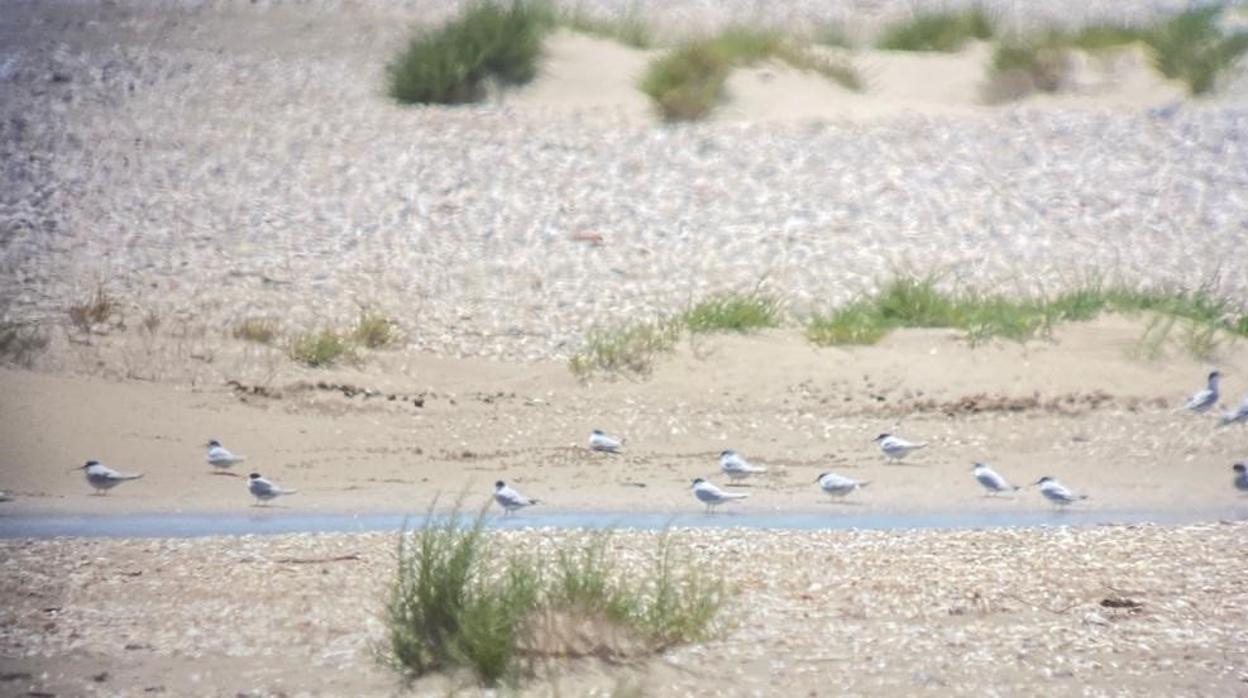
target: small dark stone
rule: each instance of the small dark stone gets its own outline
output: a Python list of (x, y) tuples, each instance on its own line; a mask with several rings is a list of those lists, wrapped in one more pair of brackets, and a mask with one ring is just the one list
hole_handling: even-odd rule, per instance
[(424, 408), (425, 403), (424, 399), (419, 397), (413, 399), (413, 405), (419, 408)]

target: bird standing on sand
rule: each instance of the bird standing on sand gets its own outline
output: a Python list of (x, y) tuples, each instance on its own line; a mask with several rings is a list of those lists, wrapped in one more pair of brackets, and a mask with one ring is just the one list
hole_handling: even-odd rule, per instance
[(927, 443), (923, 442), (914, 443), (888, 433), (882, 433), (874, 439), (878, 444), (880, 449), (887, 457), (890, 462), (899, 461), (911, 452), (926, 447)]
[(1063, 507), (1078, 501), (1087, 499), (1088, 495), (1075, 495), (1067, 488), (1061, 484), (1055, 479), (1049, 476), (1045, 476), (1038, 479), (1033, 485), (1039, 485), (1041, 494), (1047, 499), (1059, 507)]
[(1242, 424), (1248, 424), (1248, 394), (1244, 398), (1235, 410), (1224, 412), (1219, 421), (1219, 426), (1226, 426), (1237, 423)]
[(84, 471), (87, 482), (96, 490), (95, 494), (104, 495), (109, 490), (124, 482), (142, 478), (144, 474), (136, 474), (120, 472), (102, 464), (95, 460), (89, 460), (84, 465), (74, 469)]
[(1233, 464), (1233, 471), (1235, 472), (1234, 483), (1235, 488), (1241, 492), (1248, 493), (1248, 463), (1241, 462)]
[(250, 473), (249, 478), (248, 489), (251, 495), (255, 497), (257, 501), (255, 507), (284, 495), (289, 495), (297, 493), (297, 490), (283, 488), (268, 480), (263, 477), (258, 473)]
[(216, 474), (233, 475), (225, 470), (233, 466), (246, 460), (245, 456), (233, 454), (228, 450), (216, 439), (212, 439), (207, 444), (208, 449), (206, 459), (208, 463), (216, 469)]
[(1203, 414), (1215, 406), (1219, 399), (1219, 380), (1221, 376), (1220, 371), (1214, 370), (1208, 375), (1206, 388), (1192, 395), (1182, 409), (1198, 414)]
[(708, 512), (712, 511), (714, 507), (726, 502), (748, 498), (748, 493), (732, 493), (724, 492), (714, 485), (701, 478), (692, 480), (692, 490), (697, 500), (705, 504)]
[(620, 453), (622, 450), (622, 439), (617, 439), (607, 435), (606, 433), (599, 429), (593, 429), (589, 438), (589, 448), (595, 451), (613, 453)]
[(977, 482), (986, 489), (990, 496), (998, 493), (1015, 491), (1019, 490), (1020, 487), (1009, 484), (1007, 480), (987, 465), (983, 463), (975, 463), (973, 466), (973, 474)]
[(500, 480), (495, 483), (494, 500), (505, 510), (505, 515), (509, 515), (522, 508), (540, 503), (540, 500), (528, 498), (522, 495), (512, 488), (506, 485), (504, 481)]
[(828, 472), (819, 475), (816, 481), (824, 492), (833, 497), (842, 497), (856, 490), (864, 488), (871, 483), (868, 481), (861, 482), (848, 477)]
[(750, 463), (734, 451), (729, 449), (721, 452), (720, 457), (720, 468), (733, 481), (744, 479), (753, 475), (767, 472), (767, 468)]

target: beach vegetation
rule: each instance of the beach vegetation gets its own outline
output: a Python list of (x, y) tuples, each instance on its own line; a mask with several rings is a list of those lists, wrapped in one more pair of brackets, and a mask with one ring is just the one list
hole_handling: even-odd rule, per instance
[(295, 361), (311, 368), (324, 368), (332, 366), (343, 360), (355, 359), (355, 349), (348, 335), (329, 328), (319, 330), (298, 334), (291, 339), (288, 349), (290, 357)]
[(519, 85), (531, 81), (537, 72), (544, 38), (553, 24), (550, 9), (543, 4), (518, 0), (505, 4), (488, 0), (484, 0), (469, 5), (464, 12), (441, 27), (423, 31), (412, 38), (398, 58), (388, 66), (388, 87), (390, 96), (402, 104), (454, 104), (477, 101), (484, 96), (486, 81), (493, 80), (502, 85)]
[(68, 307), (67, 312), (71, 325), (85, 334), (121, 326), (123, 322), (123, 316), (120, 304), (102, 285), (98, 285), (90, 295), (80, 302), (72, 304)]
[(638, 6), (635, 2), (621, 15), (611, 18), (607, 18), (588, 12), (580, 5), (559, 15), (559, 23), (567, 28), (580, 33), (613, 40), (624, 45), (639, 49), (648, 49), (654, 47), (658, 42), (654, 27), (642, 17)]
[(989, 40), (996, 34), (995, 23), (990, 15), (980, 7), (962, 11), (950, 12), (922, 12), (909, 19), (886, 27), (875, 43), (879, 49), (898, 51), (941, 52), (953, 53), (960, 50), (971, 40)]
[(0, 322), (0, 363), (19, 365), (28, 368), (33, 366), (35, 359), (46, 350), (50, 343), (48, 333), (40, 326), (32, 323), (13, 321)]
[(1154, 66), (1163, 76), (1182, 81), (1192, 95), (1202, 95), (1214, 91), (1223, 75), (1236, 66), (1239, 59), (1248, 49), (1248, 31), (1225, 32), (1218, 23), (1223, 9), (1220, 5), (1207, 5), (1188, 10), (1145, 32), (1145, 40), (1152, 52)]
[(410, 679), (438, 671), (466, 670), (485, 685), (516, 685), (539, 660), (583, 656), (622, 659), (709, 637), (715, 631), (727, 591), (720, 577), (704, 573), (667, 535), (660, 536), (649, 568), (625, 568), (615, 554), (608, 534), (594, 534), (589, 541), (571, 540), (543, 556), (512, 550), (487, 535), (485, 509), (468, 521), (457, 507), (443, 518), (430, 515), (419, 529), (399, 533), (396, 570), (382, 612), (387, 637), (380, 653), (384, 661)]
[(961, 329), (973, 344), (997, 337), (1020, 342), (1048, 335), (1059, 323), (1090, 320), (1104, 313), (1150, 313), (1163, 320), (1152, 320), (1141, 342), (1144, 355), (1156, 355), (1177, 320), (1185, 321), (1182, 344), (1193, 356), (1210, 356), (1226, 337), (1248, 337), (1248, 310), (1231, 298), (1217, 294), (1212, 281), (1194, 289), (1138, 289), (1092, 281), (1051, 296), (1019, 297), (944, 284), (939, 276), (901, 275), (884, 284), (878, 292), (863, 296), (829, 312), (816, 314), (806, 322), (806, 337), (816, 345), (873, 344), (898, 327), (943, 327)]
[(747, 332), (759, 329), (778, 327), (782, 319), (782, 307), (779, 299), (764, 293), (756, 291), (748, 293), (724, 294), (713, 296), (694, 305), (682, 315), (682, 325), (692, 333), (724, 332)]
[(666, 121), (693, 121), (707, 116), (725, 97), (725, 84), (734, 67), (749, 65), (768, 59), (777, 60), (800, 70), (815, 72), (849, 89), (860, 90), (863, 83), (858, 73), (849, 61), (830, 57), (816, 52), (807, 45), (776, 31), (736, 26), (726, 28), (712, 37), (693, 40), (677, 46), (651, 62), (641, 80), (640, 89), (650, 97)]
[(384, 314), (364, 309), (360, 313), (356, 324), (350, 333), (353, 341), (361, 346), (371, 349), (383, 348), (397, 343), (401, 338), (395, 322)]
[(274, 319), (254, 317), (244, 319), (234, 325), (232, 329), (232, 336), (236, 339), (266, 345), (271, 345), (279, 337), (280, 331), (279, 325)]

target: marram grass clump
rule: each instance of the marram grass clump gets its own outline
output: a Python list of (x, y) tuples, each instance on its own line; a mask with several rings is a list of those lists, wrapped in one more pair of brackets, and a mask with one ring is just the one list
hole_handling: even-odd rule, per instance
[(290, 357), (295, 361), (311, 368), (324, 368), (333, 366), (343, 360), (355, 360), (355, 349), (349, 337), (331, 328), (325, 328), (321, 330), (304, 333), (292, 338), (288, 349)]
[(995, 22), (983, 9), (974, 8), (958, 12), (923, 12), (906, 21), (899, 22), (886, 28), (875, 42), (878, 48), (886, 50), (926, 52), (958, 52), (971, 40), (989, 40), (996, 34)]
[[(961, 329), (973, 344), (997, 337), (1021, 342), (1049, 334), (1058, 323), (1089, 320), (1108, 312), (1128, 313), (1149, 312), (1161, 317), (1185, 320), (1184, 344), (1192, 354), (1208, 356), (1218, 345), (1218, 336), (1248, 336), (1248, 311), (1231, 299), (1216, 294), (1210, 284), (1191, 290), (1139, 290), (1093, 282), (1052, 296), (1023, 298), (983, 292), (970, 288), (946, 288), (937, 277), (900, 276), (887, 283), (877, 293), (859, 298), (831, 312), (810, 317), (806, 325), (806, 337), (817, 345), (874, 344), (894, 329), (909, 327), (943, 327)], [(1169, 335), (1150, 327), (1149, 336), (1165, 338)]]
[(536, 75), (544, 38), (555, 21), (548, 7), (537, 3), (514, 0), (509, 6), (487, 0), (469, 5), (463, 14), (437, 29), (422, 32), (411, 40), (404, 51), (388, 68), (389, 93), (396, 101), (406, 104), (453, 104), (476, 101), (484, 96), (486, 79), (493, 79), (504, 85), (526, 84)]
[(800, 70), (815, 72), (852, 90), (862, 90), (863, 82), (851, 63), (815, 52), (806, 43), (775, 31), (738, 26), (726, 28), (716, 35), (687, 42), (674, 48), (651, 62), (641, 80), (640, 89), (652, 99), (663, 119), (670, 121), (691, 121), (705, 118), (725, 97), (725, 84), (733, 69), (768, 59), (780, 61)]
[(642, 573), (626, 570), (614, 553), (608, 537), (599, 533), (588, 540), (570, 539), (543, 555), (517, 551), (496, 541), (484, 529), (486, 510), (466, 522), (457, 509), (440, 519), (430, 515), (421, 529), (400, 533), (396, 568), (382, 613), (387, 635), (379, 654), (387, 664), (411, 679), (434, 672), (468, 670), (485, 685), (517, 684), (539, 660), (585, 656), (619, 660), (710, 637), (715, 630), (726, 593), (721, 578), (704, 573), (666, 534), (658, 538), (652, 564)]

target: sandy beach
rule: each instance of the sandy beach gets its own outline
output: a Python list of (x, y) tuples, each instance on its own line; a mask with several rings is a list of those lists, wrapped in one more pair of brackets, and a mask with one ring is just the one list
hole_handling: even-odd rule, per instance
[[(817, 347), (802, 334), (803, 320), (874, 292), (894, 276), (937, 274), (943, 285), (1031, 298), (1091, 284), (1207, 293), (1241, 315), (1248, 295), (1248, 77), (1241, 71), (1198, 100), (1156, 72), (1142, 45), (1105, 55), (1075, 54), (1060, 90), (1004, 103), (988, 98), (988, 42), (943, 54), (876, 50), (868, 37), (915, 10), (905, 2), (579, 2), (560, 6), (601, 20), (641, 13), (665, 41), (742, 23), (802, 33), (843, 22), (859, 48), (815, 47), (818, 56), (851, 63), (865, 83), (860, 93), (775, 61), (737, 68), (713, 117), (695, 124), (664, 125), (636, 82), (664, 47), (640, 49), (562, 27), (547, 37), (537, 78), (473, 105), (400, 107), (385, 97), (385, 68), (415, 29), (453, 17), (461, 4), (431, 0), (115, 2), (0, 0), (0, 581), (0, 696), (186, 696), (501, 695), (463, 675), (436, 675), (406, 686), (377, 660), (383, 597), (394, 572), (395, 531), (258, 535), (263, 521), (420, 513), (460, 498), (469, 510), (488, 503), (496, 479), (542, 501), (489, 540), (540, 554), (588, 535), (579, 529), (525, 524), (548, 515), (686, 515), (671, 535), (699, 568), (722, 576), (732, 594), (711, 640), (618, 660), (550, 661), (513, 690), (531, 696), (1248, 695), (1248, 593), (1243, 584), (1248, 498), (1233, 488), (1231, 463), (1248, 460), (1248, 425), (1218, 426), (1219, 414), (1248, 396), (1248, 342), (1144, 312), (1062, 323), (1028, 341), (973, 341), (956, 328), (898, 328), (874, 346)], [(780, 327), (747, 334), (685, 334), (642, 375), (575, 374), (568, 365), (594, 331), (676, 315), (714, 294), (759, 291), (778, 300)], [(1006, 29), (1154, 20), (1185, 8), (1185, 3), (1062, 2), (988, 5)], [(293, 362), (288, 344), (301, 332), (348, 327), (366, 311), (387, 318), (397, 340), (325, 369)], [(139, 538), (11, 537), (21, 522), (72, 521), (77, 529), (138, 515), (153, 523)], [(644, 569), (659, 531), (617, 530), (612, 545), (632, 572)], [(144, 477), (95, 497), (78, 467), (90, 458)], [(181, 536), (158, 532), (173, 516), (228, 519), (240, 535)], [(704, 516), (688, 485), (702, 477), (749, 497)], [(1179, 409), (1215, 368), (1224, 374), (1219, 408), (1197, 415)], [(1052, 475), (1086, 498), (1062, 515), (1029, 484)], [(260, 509), (246, 488), (250, 471), (299, 491)], [(1021, 490), (989, 497), (970, 474), (973, 462), (987, 462)], [(730, 448), (768, 472), (729, 484), (717, 462)], [(889, 464), (872, 439), (888, 431), (928, 446)], [(108, 317), (84, 330), (70, 312), (101, 293), (110, 301)], [(826, 471), (870, 484), (834, 501), (815, 482)], [(222, 473), (204, 462), (209, 438), (248, 458)], [(595, 427), (626, 440), (622, 454), (593, 453), (585, 441)], [(240, 335), (246, 321), (274, 331), (267, 344)], [(27, 330), (43, 339), (27, 354), (12, 349)], [(803, 528), (751, 529), (796, 514)], [(1014, 524), (949, 526), (954, 517)]]

